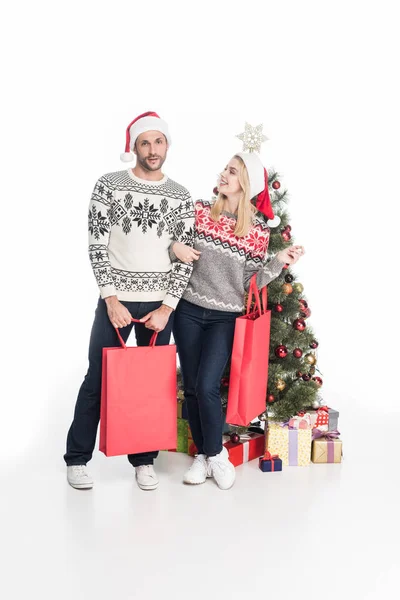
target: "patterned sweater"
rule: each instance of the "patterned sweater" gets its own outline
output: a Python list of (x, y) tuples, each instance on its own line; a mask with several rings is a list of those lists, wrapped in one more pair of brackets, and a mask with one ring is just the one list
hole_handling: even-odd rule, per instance
[(219, 222), (214, 222), (211, 218), (211, 202), (200, 200), (195, 202), (195, 237), (194, 248), (202, 252), (199, 260), (194, 262), (193, 272), (188, 285), (182, 297), (187, 301), (205, 308), (225, 311), (240, 312), (244, 309), (244, 292), (249, 289), (251, 277), (257, 272), (257, 284), (260, 289), (277, 277), (281, 272), (284, 264), (275, 257), (267, 263), (267, 252), (270, 234), (270, 230), (263, 217), (258, 212), (254, 224), (247, 235), (241, 238), (234, 235), (233, 231), (236, 224), (236, 216), (223, 210)]
[(92, 193), (89, 210), (89, 256), (102, 299), (113, 294), (123, 301), (160, 301), (174, 309), (187, 286), (193, 267), (177, 261), (172, 264), (169, 253), (169, 246), (174, 241), (179, 241), (192, 246), (194, 233), (194, 208), (189, 192), (183, 187), (165, 176), (161, 181), (150, 181), (138, 179), (130, 169), (104, 175), (97, 182)]

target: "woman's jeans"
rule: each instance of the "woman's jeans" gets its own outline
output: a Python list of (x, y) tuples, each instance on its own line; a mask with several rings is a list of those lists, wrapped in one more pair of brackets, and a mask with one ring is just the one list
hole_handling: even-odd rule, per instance
[(178, 351), (184, 386), (184, 396), (187, 403), (189, 422), (194, 442), (200, 455), (214, 456), (222, 451), (222, 439), (223, 419), (220, 392), (221, 379), (232, 351), (235, 325), (236, 318), (242, 313), (206, 309), (184, 300), (180, 300), (175, 313), (173, 332)]

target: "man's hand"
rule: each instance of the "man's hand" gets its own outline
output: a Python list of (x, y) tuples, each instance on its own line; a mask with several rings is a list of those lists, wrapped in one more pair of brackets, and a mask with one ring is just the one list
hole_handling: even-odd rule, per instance
[(128, 325), (132, 322), (132, 317), (130, 313), (126, 307), (118, 300), (117, 296), (110, 296), (105, 299), (106, 305), (109, 318), (113, 326), (117, 328), (121, 328)]
[(161, 307), (147, 314), (147, 315), (140, 319), (140, 322), (145, 323), (145, 327), (153, 330), (158, 333), (163, 330), (166, 326), (168, 322), (170, 314), (174, 311), (172, 308), (168, 306), (163, 304)]

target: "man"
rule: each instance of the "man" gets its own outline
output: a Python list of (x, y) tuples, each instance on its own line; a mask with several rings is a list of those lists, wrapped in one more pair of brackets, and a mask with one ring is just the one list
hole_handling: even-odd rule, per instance
[[(86, 489), (93, 487), (93, 481), (86, 468), (87, 462), (92, 458), (100, 415), (102, 348), (119, 345), (115, 327), (119, 329), (125, 342), (134, 326), (138, 346), (148, 345), (154, 331), (158, 332), (157, 345), (169, 345), (174, 311), (188, 283), (192, 270), (191, 263), (171, 262), (172, 252), (169, 247), (176, 240), (193, 246), (194, 214), (193, 204), (188, 190), (161, 173), (171, 140), (167, 125), (155, 112), (148, 112), (136, 118), (127, 128), (125, 153), (120, 158), (126, 162), (136, 156), (135, 168), (104, 175), (96, 183), (91, 199), (89, 211), (89, 255), (100, 293), (89, 344), (89, 368), (78, 394), (73, 421), (68, 433), (65, 460), (67, 467), (67, 480), (73, 488)], [(153, 467), (158, 451), (127, 456), (130, 462), (135, 467), (137, 483), (141, 489), (150, 490), (158, 487), (158, 479)], [(142, 320), (133, 326), (131, 317)]]

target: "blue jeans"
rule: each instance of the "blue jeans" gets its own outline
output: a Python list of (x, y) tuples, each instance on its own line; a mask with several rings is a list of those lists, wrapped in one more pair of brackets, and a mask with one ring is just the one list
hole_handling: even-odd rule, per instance
[(222, 439), (223, 419), (220, 392), (220, 385), (224, 370), (232, 352), (235, 324), (236, 319), (242, 313), (206, 309), (181, 299), (175, 312), (174, 327), (173, 331), (178, 350), (184, 385), (184, 396), (187, 403), (188, 416), (194, 442), (200, 455), (214, 456), (222, 451)]
[[(102, 370), (102, 348), (119, 346), (120, 344), (115, 329), (109, 319), (105, 301), (100, 298), (98, 302), (91, 334), (89, 348), (89, 368), (80, 389), (76, 403), (73, 421), (68, 433), (66, 453), (63, 458), (68, 466), (86, 464), (91, 459), (95, 445), (98, 425), (100, 418), (101, 382)], [(132, 323), (127, 326), (119, 329), (121, 336), (126, 343), (133, 326), (135, 327), (137, 346), (147, 346), (154, 331), (146, 328), (144, 324)], [(161, 306), (162, 302), (126, 302), (121, 302), (129, 311), (132, 317), (138, 319)], [(157, 451), (128, 455), (129, 462), (134, 466), (151, 464), (158, 455)], [(172, 313), (165, 329), (158, 334), (156, 345), (169, 345), (174, 313)], [(154, 415), (155, 420), (158, 415)]]

